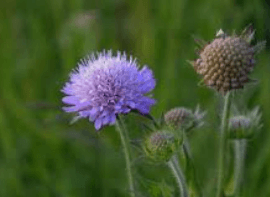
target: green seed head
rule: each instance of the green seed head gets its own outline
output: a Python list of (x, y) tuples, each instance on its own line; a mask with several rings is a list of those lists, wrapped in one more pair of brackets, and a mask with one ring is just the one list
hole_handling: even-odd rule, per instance
[(203, 119), (206, 113), (207, 112), (200, 111), (199, 105), (195, 111), (196, 112), (193, 112), (189, 109), (182, 107), (173, 108), (166, 113), (164, 117), (166, 124), (171, 128), (175, 130), (180, 129), (188, 130), (194, 127), (198, 127), (202, 125), (203, 125)]
[(156, 161), (163, 162), (167, 161), (171, 158), (178, 148), (180, 144), (181, 140), (176, 137), (173, 133), (165, 131), (159, 131), (152, 133), (146, 140), (144, 145), (144, 149), (147, 156), (152, 159)]
[(181, 107), (177, 108), (174, 108), (167, 112), (164, 117), (165, 119), (166, 124), (174, 129), (183, 128), (191, 127), (193, 123), (194, 117), (194, 116), (191, 110)]

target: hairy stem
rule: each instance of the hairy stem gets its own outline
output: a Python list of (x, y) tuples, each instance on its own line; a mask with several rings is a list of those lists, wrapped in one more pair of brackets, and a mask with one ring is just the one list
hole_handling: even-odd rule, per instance
[(168, 163), (168, 166), (171, 168), (172, 172), (174, 175), (177, 181), (179, 188), (180, 193), (180, 197), (188, 197), (188, 192), (186, 184), (186, 181), (183, 173), (179, 164), (177, 160), (177, 157), (175, 156), (173, 156)]
[(183, 130), (183, 148), (184, 152), (189, 164), (191, 165), (194, 181), (197, 192), (199, 197), (202, 197), (203, 196), (202, 192), (201, 187), (200, 185), (197, 177), (195, 168), (192, 154), (190, 148), (189, 142), (187, 137), (186, 132), (187, 131)]
[(227, 135), (228, 121), (230, 105), (230, 92), (227, 92), (225, 96), (224, 97), (224, 107), (222, 117), (221, 130), (219, 138), (219, 149), (218, 168), (217, 187), (217, 192), (216, 197), (222, 197), (223, 193), (224, 185), (224, 170), (225, 154), (226, 156), (225, 151), (227, 139)]
[(239, 197), (241, 192), (242, 187), (242, 183), (244, 176), (244, 166), (245, 160), (246, 148), (247, 140), (245, 139), (241, 139), (239, 140), (235, 140), (235, 165), (234, 182), (234, 186), (235, 190), (234, 191), (234, 195), (235, 197)]
[(116, 125), (120, 135), (123, 148), (125, 156), (126, 166), (126, 171), (128, 179), (129, 185), (130, 195), (131, 197), (135, 197), (134, 183), (131, 169), (131, 165), (129, 151), (129, 142), (127, 132), (124, 124), (122, 118), (121, 120), (120, 114), (117, 118), (116, 123)]

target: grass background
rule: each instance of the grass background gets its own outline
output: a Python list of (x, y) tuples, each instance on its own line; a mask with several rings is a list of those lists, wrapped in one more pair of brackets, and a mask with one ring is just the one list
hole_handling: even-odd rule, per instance
[[(200, 79), (185, 60), (195, 58), (193, 35), (210, 41), (221, 27), (230, 33), (234, 28), (238, 32), (251, 22), (256, 30), (256, 41), (267, 40), (266, 50), (260, 56), (253, 77), (259, 79), (259, 85), (251, 87), (234, 98), (240, 109), (247, 110), (259, 105), (262, 109), (264, 127), (254, 140), (249, 142), (243, 196), (248, 197), (270, 197), (270, 86), (270, 50), (270, 8), (266, 1), (260, 0), (233, 1), (199, 0), (150, 0), (138, 1), (110, 0), (98, 1), (76, 0), (1, 0), (0, 5), (0, 152), (0, 197), (27, 196), (61, 196), (65, 197), (88, 196), (101, 197), (110, 196), (126, 196), (127, 183), (124, 171), (125, 165), (118, 135), (113, 127), (108, 127), (96, 134), (93, 125), (86, 120), (81, 120), (72, 126), (68, 124), (72, 117), (61, 111), (61, 101), (62, 95), (60, 91), (68, 77), (69, 72), (75, 67), (79, 59), (91, 52), (106, 49), (120, 50), (136, 57), (141, 65), (146, 64), (153, 69), (157, 80), (157, 85), (154, 94), (159, 103), (152, 109), (153, 116), (159, 116), (162, 112), (176, 106), (182, 106), (193, 108), (199, 103), (208, 113), (206, 128), (195, 131), (190, 135), (191, 143), (199, 178), (206, 196), (212, 196), (215, 187), (217, 152), (217, 134), (221, 102), (219, 97), (211, 90), (196, 86)], [(152, 165), (144, 159), (140, 153), (136, 152), (137, 158), (134, 167), (136, 171), (136, 184), (142, 196), (177, 196), (174, 180), (165, 165)], [(130, 115), (126, 119), (132, 140), (142, 138), (143, 132), (139, 124), (141, 118)]]

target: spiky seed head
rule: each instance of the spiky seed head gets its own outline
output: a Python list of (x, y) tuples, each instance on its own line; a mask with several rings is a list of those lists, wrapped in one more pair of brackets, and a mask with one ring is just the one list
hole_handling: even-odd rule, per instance
[(147, 156), (155, 161), (161, 162), (165, 162), (169, 160), (173, 155), (178, 148), (181, 143), (181, 139), (179, 138), (173, 133), (166, 131), (157, 131), (153, 133), (145, 140), (144, 147), (144, 149)]
[(214, 89), (223, 94), (229, 91), (243, 88), (246, 83), (250, 80), (248, 75), (253, 69), (255, 65), (255, 60), (254, 56), (257, 51), (256, 46), (254, 47), (250, 45), (250, 42), (253, 37), (254, 31), (248, 35), (235, 36), (228, 36), (223, 33), (218, 33), (217, 38), (208, 44), (205, 45), (199, 54), (199, 58), (193, 62), (193, 64), (195, 71), (203, 76), (204, 83), (208, 86)]
[(228, 37), (226, 38), (219, 38), (215, 39), (212, 43), (208, 44), (200, 54), (200, 58), (196, 62), (195, 69), (199, 74), (203, 75), (204, 83), (220, 92), (225, 93), (233, 89), (238, 89), (243, 88), (244, 84), (249, 81), (248, 74), (253, 69), (255, 61), (254, 58), (254, 52), (253, 50), (246, 41), (238, 37)]
[(202, 126), (203, 122), (202, 120), (206, 113), (200, 111), (199, 106), (198, 106), (194, 113), (192, 110), (182, 107), (173, 108), (166, 113), (164, 117), (166, 124), (170, 127), (176, 130), (179, 129), (183, 129), (188, 130), (194, 127)]

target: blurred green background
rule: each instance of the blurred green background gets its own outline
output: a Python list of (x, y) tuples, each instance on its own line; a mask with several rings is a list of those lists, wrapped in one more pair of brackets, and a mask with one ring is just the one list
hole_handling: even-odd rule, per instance
[[(196, 86), (200, 78), (185, 60), (197, 58), (194, 52), (194, 36), (209, 40), (213, 39), (216, 31), (222, 28), (230, 33), (234, 28), (238, 33), (251, 22), (256, 30), (256, 41), (268, 40), (266, 50), (260, 54), (258, 64), (252, 76), (258, 79), (260, 83), (251, 87), (235, 97), (235, 103), (240, 103), (239, 108), (245, 111), (259, 105), (262, 111), (264, 127), (254, 140), (249, 142), (246, 160), (246, 175), (244, 181), (244, 197), (270, 197), (270, 74), (270, 5), (262, 0), (227, 0), (223, 1), (209, 0), (205, 1), (197, 0), (145, 0), (141, 1), (109, 0), (100, 1), (80, 0), (0, 0), (0, 193), (0, 197), (27, 196), (52, 196), (75, 197), (80, 196), (109, 197), (127, 196), (127, 181), (124, 171), (125, 165), (118, 134), (113, 127), (107, 127), (97, 134), (92, 124), (85, 120), (81, 120), (73, 125), (68, 125), (73, 116), (61, 111), (61, 99), (63, 95), (60, 91), (68, 77), (69, 72), (75, 67), (80, 58), (91, 52), (106, 49), (119, 50), (138, 58), (140, 65), (148, 64), (154, 71), (158, 83), (153, 95), (159, 102), (152, 110), (153, 115), (157, 117), (164, 111), (176, 106), (182, 106), (193, 108), (199, 103), (202, 108), (208, 111), (206, 126), (193, 132), (190, 136), (191, 143), (199, 178), (207, 197), (214, 193), (216, 178), (217, 144), (217, 133), (219, 126), (219, 116), (222, 104), (220, 98), (214, 91)], [(137, 145), (133, 150), (135, 154), (133, 166), (136, 171), (136, 186), (139, 191), (138, 196), (177, 196), (177, 190), (174, 179), (165, 165), (153, 165), (144, 158)], [(144, 134), (139, 123), (144, 119), (130, 114), (126, 119), (131, 137), (136, 143)]]

